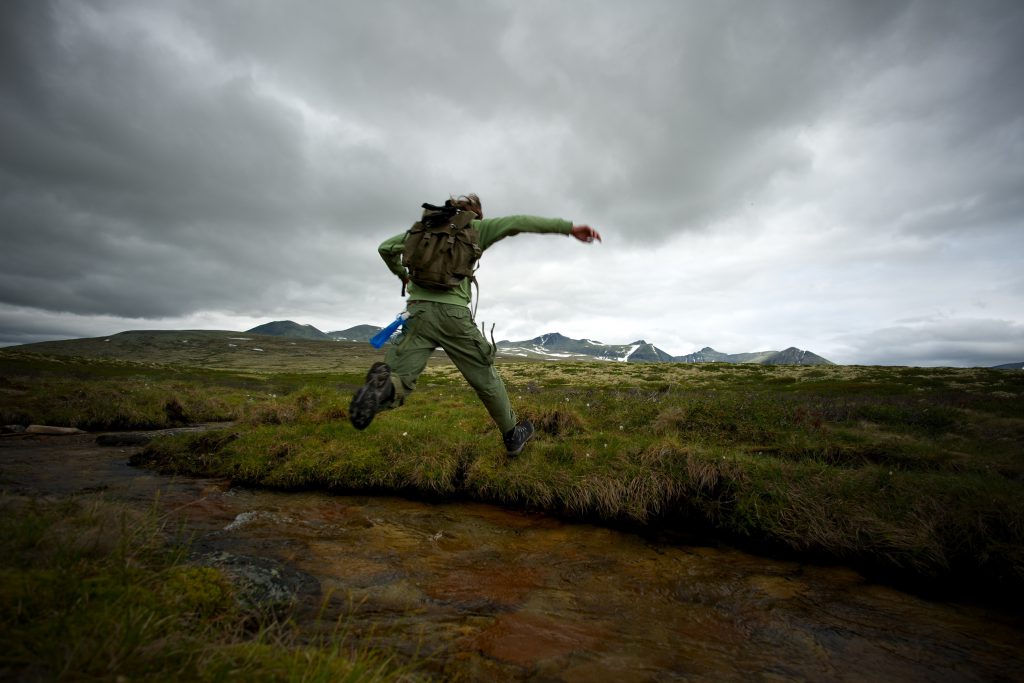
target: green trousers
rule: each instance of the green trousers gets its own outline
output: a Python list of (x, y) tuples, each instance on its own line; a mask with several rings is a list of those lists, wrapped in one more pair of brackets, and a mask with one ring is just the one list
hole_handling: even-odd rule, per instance
[(384, 360), (390, 368), (396, 396), (390, 407), (401, 405), (409, 394), (415, 390), (417, 380), (435, 349), (441, 347), (472, 387), (503, 434), (515, 426), (516, 420), (504, 385), (494, 366), (495, 350), (475, 325), (468, 306), (419, 301), (409, 303), (407, 310), (411, 316), (406, 322), (403, 335), (397, 344), (391, 345)]

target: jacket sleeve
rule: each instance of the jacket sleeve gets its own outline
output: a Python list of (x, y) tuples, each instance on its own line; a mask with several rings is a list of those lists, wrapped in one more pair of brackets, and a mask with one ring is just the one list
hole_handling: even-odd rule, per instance
[(546, 233), (571, 234), (572, 222), (558, 218), (546, 218), (523, 215), (515, 215), (488, 219), (482, 219), (473, 223), (480, 233), (480, 247), (485, 249), (503, 238), (523, 233)]
[(406, 233), (401, 233), (384, 241), (378, 248), (378, 252), (391, 271), (397, 276), (404, 281), (408, 279), (408, 272), (401, 262), (401, 257)]

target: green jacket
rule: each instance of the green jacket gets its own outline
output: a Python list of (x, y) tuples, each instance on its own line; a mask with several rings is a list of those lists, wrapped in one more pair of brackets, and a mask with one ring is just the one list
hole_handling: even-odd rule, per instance
[[(571, 234), (572, 222), (561, 219), (519, 215), (495, 218), (476, 220), (471, 224), (479, 231), (481, 250), (485, 250), (501, 239), (521, 233), (550, 233)], [(468, 305), (471, 300), (471, 282), (467, 278), (456, 288), (449, 290), (437, 290), (420, 287), (410, 281), (408, 285), (408, 297), (410, 301), (417, 300), (462, 305)], [(404, 232), (384, 241), (379, 247), (378, 251), (390, 270), (403, 280), (408, 279), (408, 272), (401, 262), (401, 254), (406, 233)]]

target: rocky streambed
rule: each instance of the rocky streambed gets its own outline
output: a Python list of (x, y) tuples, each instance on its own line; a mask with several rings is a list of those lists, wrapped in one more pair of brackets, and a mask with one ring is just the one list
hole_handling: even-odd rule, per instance
[(151, 434), (63, 434), (21, 433), (0, 437), (0, 486), (6, 494), (51, 497), (100, 495), (143, 509), (157, 508), (193, 534), (193, 561), (219, 566), (237, 582), (245, 599), (295, 616), (310, 633), (343, 633), (357, 644), (387, 647), (414, 661), (425, 678), (474, 680), (619, 681), (778, 678), (790, 680), (912, 680), (935, 681), (1016, 680), (1024, 669), (1024, 624), (1019, 616), (984, 607), (929, 600), (870, 582), (852, 569), (762, 558), (725, 546), (681, 545), (604, 528), (473, 503), (436, 504), (390, 497), (339, 496), (313, 492), (290, 493), (234, 488), (219, 480), (162, 476), (126, 463)]

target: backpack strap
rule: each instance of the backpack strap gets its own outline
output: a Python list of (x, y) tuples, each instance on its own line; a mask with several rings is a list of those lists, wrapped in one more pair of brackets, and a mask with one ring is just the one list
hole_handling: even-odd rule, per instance
[(479, 302), (480, 293), (479, 286), (477, 279), (474, 275), (470, 275), (469, 278), (471, 282), (472, 286), (476, 287), (476, 295), (473, 299), (473, 305), (471, 311), (471, 320), (475, 321), (476, 314)]

